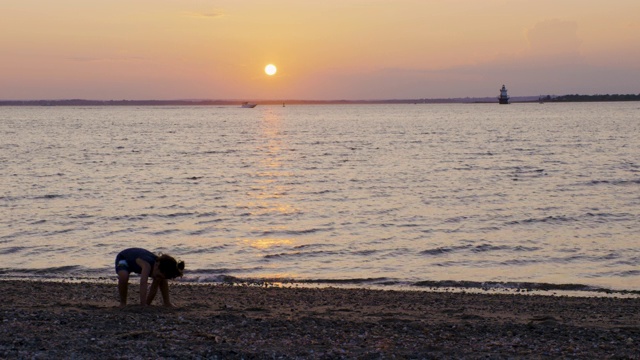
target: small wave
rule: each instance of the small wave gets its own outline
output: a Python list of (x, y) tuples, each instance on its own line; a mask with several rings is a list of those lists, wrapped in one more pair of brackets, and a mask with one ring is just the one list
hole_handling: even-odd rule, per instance
[(17, 246), (19, 247), (12, 247), (1, 249), (0, 250), (0, 254), (3, 255), (13, 254), (21, 252), (22, 250), (29, 249), (25, 247), (21, 247)]
[(388, 286), (392, 288), (399, 287), (406, 290), (406, 287), (428, 290), (451, 290), (470, 291), (474, 290), (489, 291), (502, 290), (516, 292), (551, 291), (566, 292), (620, 294), (625, 295), (640, 295), (640, 291), (632, 290), (615, 290), (581, 284), (562, 284), (527, 282), (469, 281), (447, 280), (428, 280), (409, 283), (386, 277), (337, 279), (328, 278), (308, 279), (298, 279), (278, 277), (249, 278), (237, 277), (218, 273), (217, 275), (205, 276), (193, 276), (181, 280), (187, 282), (210, 282), (247, 286), (267, 286), (276, 284), (285, 285), (320, 285), (337, 286), (335, 285), (362, 287), (375, 286), (384, 288)]
[(115, 278), (115, 274), (110, 274), (105, 276), (105, 270), (103, 269), (98, 270), (84, 269), (81, 271), (74, 271), (67, 273), (61, 273), (57, 274), (49, 273), (36, 273), (25, 271), (20, 271), (18, 272), (13, 269), (0, 269), (0, 280), (40, 281), (63, 282), (71, 282), (76, 283), (80, 282), (103, 283), (112, 283)]
[(635, 179), (633, 180), (593, 180), (588, 183), (588, 185), (610, 185), (621, 186), (636, 185), (640, 185), (640, 179)]
[(22, 237), (26, 237), (33, 236), (37, 234), (39, 234), (40, 233), (31, 229), (27, 231), (19, 231), (6, 235), (0, 235), (0, 239), (4, 240), (1, 242), (6, 243), (14, 241), (14, 239)]
[(312, 229), (294, 230), (279, 230), (265, 231), (258, 234), (261, 236), (278, 236), (287, 235), (291, 236), (300, 235), (314, 234), (315, 233), (327, 231), (332, 229), (310, 228)]
[(69, 216), (69, 218), (76, 219), (86, 219), (93, 218), (94, 216), (89, 214), (83, 213), (82, 214), (72, 215)]
[(440, 247), (432, 249), (425, 250), (420, 252), (419, 254), (424, 255), (440, 255), (450, 253), (457, 250), (464, 249), (468, 248), (470, 246), (459, 246), (457, 247)]
[(311, 192), (307, 194), (314, 195), (322, 195), (331, 193), (335, 193), (337, 191), (333, 190), (318, 190), (320, 191), (312, 192)]
[(401, 224), (395, 225), (399, 228), (415, 228), (423, 226), (420, 224), (411, 223), (408, 223), (406, 224)]
[(166, 229), (168, 230), (157, 231), (149, 233), (154, 236), (163, 236), (172, 234), (180, 232), (180, 230), (178, 229)]
[(25, 199), (26, 197), (8, 196), (0, 196), (0, 200), (5, 201), (15, 201)]
[(190, 270), (189, 273), (190, 276), (194, 275), (197, 277), (201, 275), (210, 275), (227, 276), (223, 274), (225, 274), (233, 272), (237, 272), (237, 269), (219, 268), (215, 268), (211, 269), (202, 269)]
[(576, 221), (576, 219), (572, 217), (562, 216), (549, 216), (542, 218), (532, 218), (507, 222), (506, 225), (520, 225), (524, 224), (526, 225), (530, 224), (543, 223), (560, 223)]
[(437, 248), (424, 250), (419, 253), (421, 255), (437, 256), (451, 253), (461, 251), (470, 251), (475, 253), (479, 253), (495, 251), (520, 252), (533, 252), (541, 249), (538, 247), (528, 247), (519, 245), (514, 247), (515, 246), (499, 245), (484, 244), (474, 245), (469, 245), (446, 247), (439, 247)]
[(263, 286), (276, 283), (281, 284), (297, 284), (320, 285), (352, 285), (356, 286), (371, 285), (398, 285), (398, 281), (384, 277), (378, 278), (362, 278), (340, 279), (297, 279), (277, 277), (249, 278), (238, 277), (222, 274), (207, 276), (194, 276), (183, 280), (187, 282), (215, 282), (233, 285), (254, 285)]
[(216, 151), (215, 150), (209, 151), (205, 151), (201, 154), (209, 155), (222, 154), (230, 154), (234, 153), (239, 152), (239, 150), (233, 149), (226, 149), (228, 150), (224, 150)]
[(67, 197), (65, 195), (57, 194), (45, 194), (47, 195), (36, 196), (32, 198), (35, 200), (50, 200), (55, 199)]
[(63, 173), (56, 173), (54, 174), (50, 174), (38, 175), (34, 175), (35, 177), (40, 178), (60, 177), (65, 176), (65, 174)]
[(72, 272), (76, 270), (78, 270), (82, 267), (75, 265), (69, 265), (67, 266), (53, 267), (41, 269), (34, 270), (33, 272), (37, 274), (50, 274), (63, 273), (67, 273)]
[(599, 219), (595, 220), (595, 221), (599, 222), (624, 221), (635, 218), (633, 217), (635, 216), (629, 213), (589, 213), (591, 212), (584, 214), (588, 217), (594, 217)]
[(190, 250), (187, 254), (191, 255), (194, 254), (205, 254), (216, 253), (224, 250), (228, 247), (224, 245), (219, 245), (221, 246), (215, 246), (204, 248), (197, 249), (193, 250)]
[(43, 234), (43, 236), (53, 236), (67, 233), (72, 232), (78, 230), (78, 228), (67, 228), (69, 229), (65, 229), (53, 231), (49, 231)]
[(322, 279), (300, 280), (296, 281), (302, 283), (317, 284), (352, 284), (356, 285), (371, 284), (386, 284), (390, 285), (398, 282), (384, 277), (378, 278), (362, 278), (340, 279)]
[(427, 280), (413, 283), (413, 286), (419, 287), (440, 288), (465, 288), (469, 289), (473, 288), (480, 289), (510, 289), (527, 291), (538, 290), (542, 290), (547, 291), (551, 290), (572, 291), (596, 291), (600, 290), (609, 291), (611, 290), (596, 288), (591, 286), (580, 284), (556, 284), (546, 283), (524, 282), (496, 282), (490, 281), (486, 282), (472, 281), (456, 281), (452, 280), (436, 281)]
[(519, 245), (512, 248), (514, 251), (523, 252), (530, 252), (537, 251), (541, 249), (540, 247), (531, 247), (521, 246)]
[(84, 268), (80, 266), (74, 265), (70, 265), (66, 266), (54, 267), (30, 269), (0, 268), (0, 274), (5, 275), (11, 274), (16, 275), (30, 276), (47, 277), (58, 277), (61, 275), (69, 276), (74, 275)]
[(496, 246), (488, 244), (482, 244), (474, 247), (471, 251), (474, 252), (481, 252), (498, 251), (510, 249), (512, 248), (508, 246)]
[(176, 218), (178, 217), (191, 216), (196, 214), (192, 212), (176, 212), (178, 213), (164, 214), (159, 214), (155, 215), (155, 216), (163, 218)]
[(333, 251), (300, 251), (296, 252), (287, 252), (275, 254), (269, 254), (264, 256), (264, 259), (279, 259), (290, 258), (313, 257), (332, 256), (340, 253)]
[(140, 230), (141, 229), (137, 228), (130, 227), (128, 228), (118, 229), (106, 232), (106, 233), (100, 235), (96, 235), (97, 238), (109, 238), (113, 236), (118, 234), (129, 233), (134, 233)]
[(224, 219), (210, 219), (212, 220), (199, 221), (194, 224), (199, 225), (205, 225), (209, 224), (218, 223), (224, 221)]
[(362, 251), (357, 251), (352, 253), (353, 255), (362, 256), (370, 256), (379, 252), (378, 250), (360, 250)]
[(617, 275), (621, 277), (627, 277), (636, 276), (640, 276), (640, 270), (631, 270), (627, 271), (619, 272)]
[(141, 214), (137, 215), (127, 215), (115, 216), (108, 218), (108, 222), (115, 221), (141, 221), (145, 219), (150, 215), (147, 214)]
[(523, 180), (533, 179), (546, 176), (547, 174), (544, 169), (525, 167), (527, 168), (516, 167), (513, 171), (512, 175), (512, 180), (516, 181)]
[(196, 215), (197, 218), (208, 217), (213, 217), (218, 216), (218, 214), (214, 212), (203, 212), (205, 213), (200, 213)]
[(506, 260), (499, 263), (498, 264), (498, 265), (503, 266), (521, 266), (534, 264), (538, 264), (544, 262), (543, 260), (535, 259), (509, 259), (511, 260)]
[(449, 218), (443, 221), (446, 223), (458, 223), (463, 222), (469, 219), (468, 218), (467, 216), (460, 216), (458, 217)]
[(295, 249), (307, 249), (320, 248), (329, 247), (332, 245), (319, 243), (315, 243), (313, 244), (307, 244), (299, 245), (292, 247)]
[(587, 277), (594, 278), (608, 278), (615, 277), (619, 278), (630, 277), (635, 277), (640, 276), (640, 270), (628, 270), (624, 271), (616, 271), (602, 272), (594, 274), (591, 274)]

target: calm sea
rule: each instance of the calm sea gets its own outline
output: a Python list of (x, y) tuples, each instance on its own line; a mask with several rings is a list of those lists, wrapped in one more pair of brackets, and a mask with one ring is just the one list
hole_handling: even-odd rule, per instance
[(640, 290), (640, 103), (556, 104), (354, 105), (328, 106), (189, 107), (0, 107), (0, 277), (55, 278), (112, 278), (114, 256), (126, 247), (142, 247), (176, 256), (187, 263), (186, 282), (279, 280), (309, 281), (315, 284), (342, 284), (417, 288), (447, 284), (450, 279), (475, 288), (497, 283), (508, 287), (526, 283), (559, 285), (574, 284), (617, 290)]

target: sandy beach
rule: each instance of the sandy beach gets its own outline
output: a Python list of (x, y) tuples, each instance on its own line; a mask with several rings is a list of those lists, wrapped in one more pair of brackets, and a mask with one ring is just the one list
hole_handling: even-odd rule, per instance
[[(158, 303), (150, 307), (134, 305), (118, 308), (116, 284), (43, 282), (3, 280), (0, 284), (0, 358), (15, 359), (95, 358), (116, 359), (200, 358), (209, 359), (321, 359), (520, 358), (640, 358), (640, 299), (549, 296), (510, 294), (481, 294), (442, 292), (390, 291), (329, 288), (287, 288), (248, 286), (171, 284), (171, 292), (176, 308), (165, 308)], [(135, 305), (138, 289), (135, 280), (129, 290), (130, 303)]]

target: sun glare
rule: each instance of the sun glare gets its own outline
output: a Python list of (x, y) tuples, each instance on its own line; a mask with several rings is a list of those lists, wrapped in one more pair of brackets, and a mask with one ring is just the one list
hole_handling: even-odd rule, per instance
[(276, 74), (277, 70), (276, 66), (272, 64), (268, 64), (265, 68), (265, 70), (264, 70), (267, 75), (271, 76), (275, 74)]

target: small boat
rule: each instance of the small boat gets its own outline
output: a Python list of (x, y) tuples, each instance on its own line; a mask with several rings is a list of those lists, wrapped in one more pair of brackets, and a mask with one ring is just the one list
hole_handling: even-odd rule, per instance
[(243, 102), (241, 106), (243, 108), (253, 108), (257, 106), (258, 105), (254, 103), (244, 102)]

